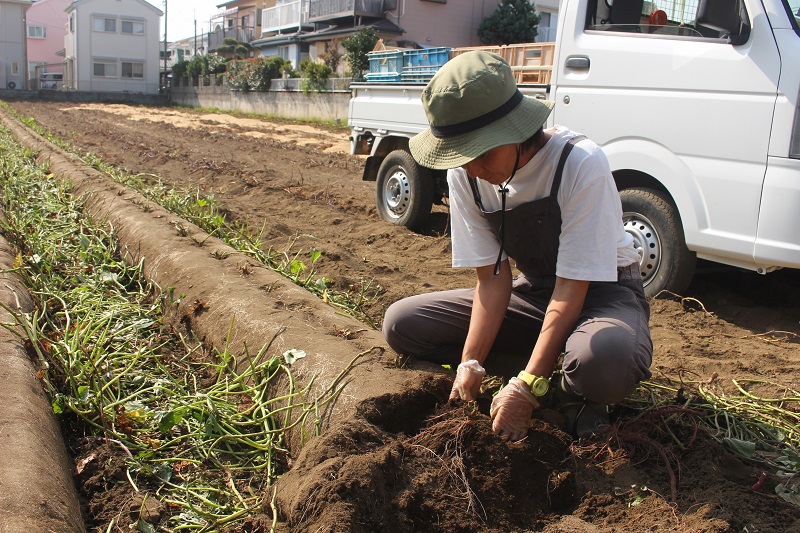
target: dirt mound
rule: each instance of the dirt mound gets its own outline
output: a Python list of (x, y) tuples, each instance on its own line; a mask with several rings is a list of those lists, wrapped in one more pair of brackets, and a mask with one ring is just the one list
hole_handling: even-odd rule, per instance
[(536, 421), (527, 439), (514, 443), (499, 441), (493, 434), (488, 416), (461, 402), (445, 402), (450, 389), (445, 381), (430, 382), (423, 393), (414, 395), (384, 395), (366, 404), (357, 417), (341, 424), (306, 447), (291, 470), (278, 481), (275, 488), (282, 517), (292, 531), (349, 531), (354, 532), (397, 531), (467, 532), (472, 531), (538, 531), (554, 511), (575, 505), (573, 475), (562, 466), (569, 449), (570, 438), (546, 422)]

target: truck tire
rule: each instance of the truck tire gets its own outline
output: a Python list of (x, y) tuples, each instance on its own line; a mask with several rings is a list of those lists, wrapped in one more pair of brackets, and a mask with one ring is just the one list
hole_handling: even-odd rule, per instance
[(379, 167), (376, 183), (376, 201), (379, 214), (382, 219), (396, 225), (404, 226), (410, 229), (418, 229), (423, 226), (429, 217), (433, 203), (434, 185), (430, 169), (418, 165), (406, 150), (396, 150), (389, 153)]
[(687, 248), (680, 218), (672, 201), (662, 192), (653, 189), (639, 188), (631, 188), (620, 191), (625, 229), (634, 239), (634, 244), (640, 256), (640, 267), (646, 296), (653, 298), (664, 290), (681, 296), (689, 285), (694, 274), (696, 262), (696, 254)]

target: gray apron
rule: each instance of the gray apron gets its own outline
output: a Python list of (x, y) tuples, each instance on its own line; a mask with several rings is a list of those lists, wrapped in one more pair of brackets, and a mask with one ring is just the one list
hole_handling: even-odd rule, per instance
[[(638, 382), (651, 376), (652, 345), (648, 325), (650, 308), (644, 294), (638, 263), (618, 268), (618, 282), (590, 282), (581, 315), (565, 346), (562, 367), (566, 381), (572, 390), (596, 402), (609, 404), (618, 402), (633, 390)], [(549, 196), (510, 209), (487, 212), (483, 207), (475, 178), (469, 178), (474, 200), (486, 217), (507, 255), (514, 260), (520, 274), (514, 279), (511, 300), (503, 322), (485, 364), (487, 371), (496, 375), (513, 376), (525, 366), (541, 329), (543, 319), (555, 285), (557, 261), (562, 219), (557, 197), (566, 160), (581, 136), (573, 138), (565, 145), (556, 169)], [(474, 289), (457, 289), (413, 296), (393, 303), (384, 316), (383, 331), (388, 343), (396, 352), (443, 364), (458, 365), (470, 320)]]

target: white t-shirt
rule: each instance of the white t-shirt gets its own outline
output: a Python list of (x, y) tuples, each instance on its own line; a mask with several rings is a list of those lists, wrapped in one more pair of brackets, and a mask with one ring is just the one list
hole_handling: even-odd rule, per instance
[[(633, 246), (633, 238), (623, 229), (621, 204), (606, 156), (594, 142), (585, 138), (577, 143), (566, 161), (557, 197), (562, 219), (556, 275), (564, 278), (588, 281), (617, 281), (617, 269), (639, 261), (639, 256)], [(465, 170), (458, 168), (448, 170), (449, 198), (451, 218), (452, 261), (453, 267), (479, 267), (495, 264), (500, 244), (486, 218), (475, 203)], [(506, 210), (549, 196), (558, 161), (566, 142), (578, 134), (558, 125), (554, 130), (547, 130), (552, 136), (542, 149), (524, 166), (519, 169), (508, 187)], [(498, 187), (478, 178), (477, 183), (484, 209), (489, 212), (501, 209), (501, 195)]]

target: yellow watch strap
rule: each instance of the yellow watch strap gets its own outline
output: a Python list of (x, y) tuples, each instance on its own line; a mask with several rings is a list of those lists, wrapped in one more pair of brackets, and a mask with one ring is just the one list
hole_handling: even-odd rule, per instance
[(524, 370), (522, 370), (517, 377), (528, 385), (531, 389), (532, 394), (538, 397), (540, 397), (547, 393), (549, 389), (549, 379), (531, 374)]

